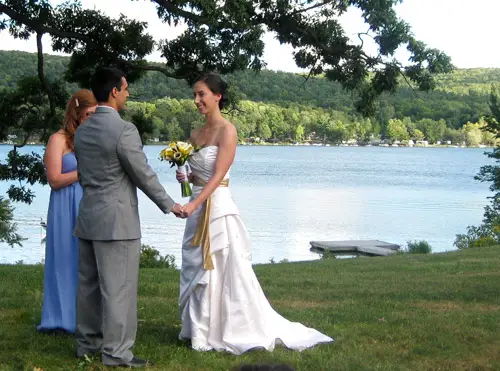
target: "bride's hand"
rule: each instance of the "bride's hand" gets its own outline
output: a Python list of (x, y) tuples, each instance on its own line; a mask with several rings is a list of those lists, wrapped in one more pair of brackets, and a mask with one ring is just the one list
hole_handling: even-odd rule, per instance
[(197, 207), (195, 206), (193, 202), (189, 202), (183, 206), (181, 210), (183, 217), (186, 217), (184, 218), (191, 216), (194, 211), (195, 211)]
[(176, 178), (179, 183), (181, 183), (185, 181), (189, 181), (188, 177), (179, 169), (177, 169), (176, 172)]

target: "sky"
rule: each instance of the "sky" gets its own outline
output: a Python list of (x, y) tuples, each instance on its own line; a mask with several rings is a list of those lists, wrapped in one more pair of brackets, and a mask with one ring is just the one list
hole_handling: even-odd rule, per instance
[[(415, 37), (424, 42), (430, 47), (440, 49), (450, 56), (453, 64), (459, 68), (472, 68), (477, 67), (500, 68), (500, 50), (497, 46), (498, 26), (495, 26), (500, 9), (500, 0), (476, 0), (472, 2), (463, 0), (406, 0), (396, 6), (398, 15), (409, 24)], [(129, 17), (148, 22), (148, 31), (156, 40), (176, 38), (183, 31), (182, 27), (170, 27), (159, 20), (156, 14), (154, 4), (148, 1), (102, 0), (81, 0), (83, 8), (98, 8), (111, 17), (117, 17), (122, 13)], [(264, 59), (267, 64), (267, 69), (294, 72), (299, 72), (293, 59), (293, 49), (287, 45), (280, 45), (272, 33), (267, 33), (264, 38), (265, 46)], [(349, 37), (357, 40), (356, 34), (367, 30), (359, 11), (354, 8), (341, 17), (340, 21)], [(6, 30), (0, 33), (0, 50), (16, 50), (36, 52), (36, 43), (34, 38), (26, 41), (13, 39)], [(46, 34), (43, 40), (45, 53), (53, 54), (49, 38)], [(395, 57), (403, 62), (408, 59), (408, 53), (404, 50), (398, 50)], [(146, 58), (151, 61), (161, 61), (160, 53), (156, 52)], [(375, 53), (374, 45), (365, 40), (365, 48), (367, 52)]]

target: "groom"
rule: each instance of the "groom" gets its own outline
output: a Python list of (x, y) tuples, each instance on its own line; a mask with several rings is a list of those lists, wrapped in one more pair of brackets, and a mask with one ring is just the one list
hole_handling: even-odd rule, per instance
[(150, 362), (135, 357), (131, 351), (135, 341), (137, 325), (137, 296), (141, 233), (138, 209), (137, 188), (141, 189), (162, 211), (180, 216), (182, 207), (173, 201), (165, 191), (147, 161), (138, 131), (134, 125), (121, 119), (118, 111), (124, 109), (128, 95), (128, 86), (124, 73), (116, 68), (101, 68), (96, 71), (91, 80), (91, 88), (98, 103), (95, 113), (80, 126), (75, 135), (75, 155), (77, 159), (79, 180), (84, 189), (74, 233), (79, 239), (79, 284), (77, 298), (77, 316), (76, 333), (78, 358), (102, 351), (102, 363), (107, 366), (144, 367)]

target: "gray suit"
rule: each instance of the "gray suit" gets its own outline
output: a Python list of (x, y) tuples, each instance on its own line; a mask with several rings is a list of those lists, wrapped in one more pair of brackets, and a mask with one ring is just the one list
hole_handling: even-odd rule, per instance
[(138, 209), (137, 188), (142, 190), (165, 214), (170, 212), (175, 203), (167, 194), (147, 162), (138, 131), (134, 125), (121, 119), (118, 113), (112, 108), (99, 106), (94, 114), (79, 127), (75, 136), (75, 155), (77, 159), (79, 179), (84, 191), (74, 232), (79, 239), (79, 284), (77, 300), (77, 354), (81, 355), (101, 351), (104, 365), (114, 365), (128, 362), (134, 357), (130, 349), (135, 341), (137, 325), (137, 292), (141, 233)]

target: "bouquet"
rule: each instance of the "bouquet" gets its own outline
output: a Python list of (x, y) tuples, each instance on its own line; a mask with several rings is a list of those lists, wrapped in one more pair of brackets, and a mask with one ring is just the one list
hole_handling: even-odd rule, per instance
[[(186, 142), (179, 141), (177, 142), (171, 142), (167, 148), (163, 149), (160, 153), (160, 159), (163, 161), (168, 161), (172, 168), (175, 164), (179, 169), (185, 175), (186, 179), (188, 178), (187, 171), (186, 162), (188, 158), (192, 153), (194, 151), (194, 147), (190, 144)], [(181, 187), (182, 197), (188, 197), (192, 195), (192, 191), (188, 180), (181, 182)]]

